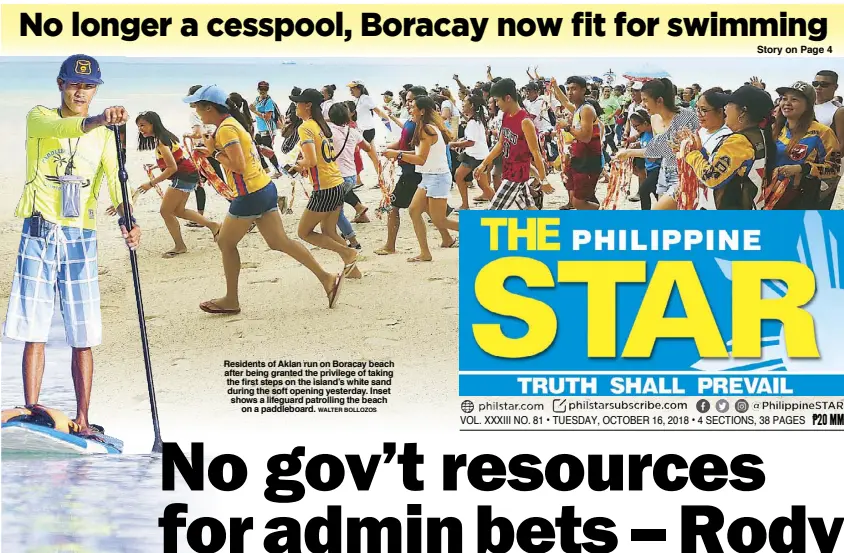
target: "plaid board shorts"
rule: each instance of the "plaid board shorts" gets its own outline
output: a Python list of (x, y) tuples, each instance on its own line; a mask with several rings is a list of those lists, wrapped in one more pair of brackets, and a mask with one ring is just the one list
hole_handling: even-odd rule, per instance
[(503, 180), (490, 203), (489, 209), (494, 210), (505, 210), (518, 209), (522, 210), (534, 207), (537, 207), (529, 186), (528, 182), (517, 183), (509, 180)]
[(68, 345), (75, 348), (85, 348), (99, 345), (102, 340), (102, 330), (98, 276), (96, 231), (59, 226), (42, 220), (41, 237), (30, 236), (30, 219), (25, 219), (19, 248), (5, 326), (5, 337), (26, 342), (47, 342), (55, 305), (57, 292), (59, 300)]

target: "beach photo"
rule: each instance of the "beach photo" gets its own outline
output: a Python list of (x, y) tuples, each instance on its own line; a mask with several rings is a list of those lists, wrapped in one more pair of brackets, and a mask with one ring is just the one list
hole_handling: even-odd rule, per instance
[[(844, 120), (837, 65), (822, 59), (623, 59), (319, 58), (114, 58), (81, 54), (68, 57), (0, 57), (0, 75), (7, 86), (7, 130), (0, 139), (8, 156), (0, 172), (0, 248), (6, 273), (0, 280), (0, 320), (5, 321), (2, 345), (3, 453), (3, 550), (24, 551), (71, 545), (86, 551), (146, 551), (161, 539), (155, 520), (160, 469), (149, 446), (164, 441), (210, 441), (243, 425), (291, 426), (290, 432), (360, 433), (365, 428), (452, 425), (457, 396), (459, 254), (474, 245), (460, 240), (460, 213), (465, 210), (582, 210), (841, 210), (844, 198), (839, 182)], [(108, 524), (97, 530), (58, 524), (67, 502), (91, 503), (90, 482), (98, 481), (98, 501), (130, 492), (152, 505), (144, 516), (119, 509), (103, 515)], [(39, 453), (124, 453), (54, 461), (26, 454)], [(326, 396), (319, 387), (334, 378), (347, 392)], [(26, 515), (34, 504), (56, 504), (36, 519)], [(279, 399), (250, 403), (257, 387)], [(311, 378), (293, 386), (285, 378)]]

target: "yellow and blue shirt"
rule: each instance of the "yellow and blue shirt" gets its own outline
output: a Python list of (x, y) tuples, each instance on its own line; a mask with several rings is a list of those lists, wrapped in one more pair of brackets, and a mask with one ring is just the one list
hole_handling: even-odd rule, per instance
[(251, 136), (235, 118), (229, 115), (217, 128), (215, 134), (216, 148), (220, 151), (233, 144), (238, 144), (243, 152), (245, 160), (245, 172), (241, 174), (224, 167), (229, 187), (239, 196), (244, 196), (262, 189), (270, 184), (271, 180), (264, 170), (260, 162), (259, 154)]
[[(95, 230), (98, 199), (103, 179), (106, 180), (112, 205), (116, 207), (122, 203), (118, 173), (116, 145), (113, 132), (103, 125), (87, 133), (83, 132), (84, 117), (62, 117), (60, 109), (37, 106), (27, 114), (26, 133), (26, 185), (15, 212), (16, 217), (28, 218), (37, 210), (45, 220), (61, 226)], [(72, 159), (72, 175), (87, 178), (87, 183), (81, 187), (80, 217), (62, 218), (62, 194), (59, 177), (64, 175)]]
[[(813, 120), (804, 136), (788, 152), (788, 146), (791, 140), (792, 133), (786, 124), (777, 138), (777, 154), (776, 167), (807, 164), (811, 167), (808, 176), (818, 179), (837, 182), (840, 172), (840, 165), (841, 157), (840, 146), (833, 131), (828, 127)], [(794, 176), (788, 184), (793, 185)]]
[(726, 136), (713, 151), (708, 159), (704, 152), (695, 150), (688, 153), (684, 159), (692, 167), (701, 184), (711, 190), (713, 195), (711, 201), (705, 201), (710, 198), (706, 194), (703, 209), (758, 209), (764, 185), (766, 170), (766, 149), (764, 136), (759, 128), (753, 128)]
[(310, 119), (301, 124), (298, 130), (301, 146), (312, 142), (316, 148), (317, 165), (309, 169), (310, 179), (315, 191), (333, 188), (343, 183), (343, 178), (336, 162), (332, 140), (326, 137), (316, 120)]

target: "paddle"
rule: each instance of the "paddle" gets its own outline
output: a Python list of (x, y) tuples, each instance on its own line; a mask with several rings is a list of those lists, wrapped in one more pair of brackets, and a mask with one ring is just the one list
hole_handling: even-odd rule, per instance
[[(153, 379), (152, 371), (142, 298), (137, 254), (135, 250), (130, 250), (130, 258), (136, 301), (146, 375), (154, 433), (154, 443), (152, 449), (152, 453), (161, 453), (163, 449)], [(118, 175), (121, 187), (123, 205), (127, 231), (132, 230), (132, 222), (130, 198), (128, 187), (128, 174), (125, 168), (124, 152), (122, 146), (119, 126), (115, 125), (110, 127), (114, 132), (118, 163)]]

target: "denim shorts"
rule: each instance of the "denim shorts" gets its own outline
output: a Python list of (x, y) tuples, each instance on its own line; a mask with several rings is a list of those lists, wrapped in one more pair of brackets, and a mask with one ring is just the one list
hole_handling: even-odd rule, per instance
[(170, 187), (188, 193), (192, 192), (196, 189), (198, 185), (198, 181), (189, 181), (184, 179), (176, 178), (171, 179)]
[(417, 188), (426, 190), (426, 197), (437, 199), (448, 199), (452, 181), (452, 175), (449, 173), (421, 173), (422, 179)]
[(270, 182), (267, 186), (257, 191), (236, 198), (231, 201), (228, 213), (231, 218), (250, 219), (259, 218), (267, 213), (278, 210), (278, 196), (276, 187), (274, 183)]

